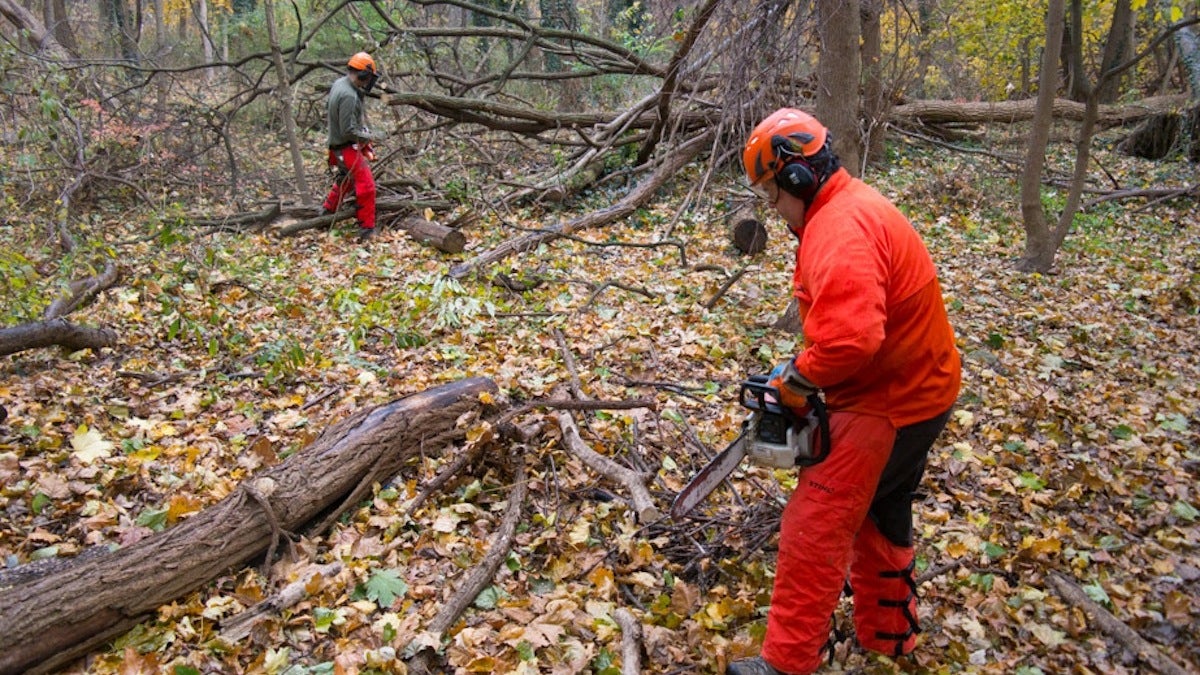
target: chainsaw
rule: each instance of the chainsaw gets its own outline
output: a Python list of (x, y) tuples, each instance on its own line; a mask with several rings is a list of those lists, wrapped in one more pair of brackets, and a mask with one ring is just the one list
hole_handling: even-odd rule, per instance
[[(742, 383), (739, 393), (739, 403), (750, 412), (742, 424), (742, 431), (734, 441), (706, 465), (680, 492), (672, 504), (671, 513), (673, 519), (680, 520), (699, 504), (739, 466), (743, 458), (749, 458), (752, 463), (771, 468), (789, 468), (817, 464), (829, 454), (830, 438), (827, 414), (824, 403), (816, 393), (808, 397), (809, 409), (801, 416), (782, 404), (778, 390), (768, 384), (768, 375), (755, 375)], [(814, 447), (814, 432), (818, 432), (816, 441), (819, 447)]]

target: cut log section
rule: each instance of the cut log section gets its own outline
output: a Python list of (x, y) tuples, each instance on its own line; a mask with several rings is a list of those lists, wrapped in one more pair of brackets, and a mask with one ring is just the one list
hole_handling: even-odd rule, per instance
[(756, 215), (752, 206), (746, 206), (732, 213), (728, 219), (731, 229), (731, 236), (735, 248), (742, 253), (752, 255), (762, 252), (766, 247), (768, 234), (766, 228)]
[(413, 239), (424, 244), (431, 245), (444, 252), (454, 254), (461, 253), (465, 248), (466, 243), (465, 236), (460, 231), (420, 217), (413, 216), (399, 219), (394, 222), (395, 226), (408, 232)]
[(50, 575), (30, 579), (0, 591), (0, 674), (54, 671), (153, 616), (159, 607), (202, 587), (220, 575), (273, 551), (280, 537), (311, 522), (330, 523), (341, 511), (354, 506), (375, 480), (386, 480), (414, 457), (434, 453), (466, 431), (457, 427), (460, 417), (482, 408), (481, 393), (496, 394), (496, 385), (486, 378), (473, 378), (445, 385), (364, 411), (329, 428), (320, 438), (282, 463), (247, 480), (223, 500), (170, 529), (122, 549), (77, 561)]

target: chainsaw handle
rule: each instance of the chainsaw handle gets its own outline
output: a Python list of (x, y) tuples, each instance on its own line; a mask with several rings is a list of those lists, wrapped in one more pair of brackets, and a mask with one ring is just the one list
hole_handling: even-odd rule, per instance
[(793, 416), (791, 410), (780, 403), (780, 393), (776, 388), (769, 385), (768, 375), (754, 375), (742, 383), (739, 394), (740, 404), (747, 409), (765, 412), (771, 414), (781, 415), (789, 419)]

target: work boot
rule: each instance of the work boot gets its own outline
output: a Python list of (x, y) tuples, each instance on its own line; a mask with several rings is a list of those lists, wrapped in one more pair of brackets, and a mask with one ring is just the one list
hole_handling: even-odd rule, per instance
[(370, 240), (373, 236), (375, 232), (375, 228), (368, 228), (364, 227), (359, 230), (358, 236), (358, 241), (364, 243)]
[(727, 666), (726, 675), (785, 675), (783, 672), (776, 669), (760, 657), (753, 657), (753, 658), (738, 660), (731, 663)]

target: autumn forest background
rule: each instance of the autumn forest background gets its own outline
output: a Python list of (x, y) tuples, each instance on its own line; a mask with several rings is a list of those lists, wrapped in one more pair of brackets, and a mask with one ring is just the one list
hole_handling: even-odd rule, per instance
[[(1200, 359), (1200, 180), (1200, 3), (1175, 0), (1018, 1), (854, 0), (671, 3), (658, 0), (291, 0), (0, 0), (0, 673), (720, 673), (729, 660), (758, 653), (769, 603), (778, 519), (796, 474), (746, 466), (682, 523), (664, 515), (679, 488), (739, 432), (738, 384), (800, 348), (789, 292), (794, 241), (743, 184), (737, 150), (752, 124), (783, 104), (807, 108), (831, 127), (845, 165), (895, 201), (919, 229), (936, 261), (966, 369), (957, 411), (935, 447), (915, 506), (923, 635), (914, 655), (898, 661), (860, 651), (844, 597), (830, 673), (1183, 673), (1200, 671)], [(351, 211), (317, 215), (327, 185), (324, 95), (351, 53), (367, 49), (383, 71), (367, 110), (377, 141), (380, 234), (359, 242)]]

